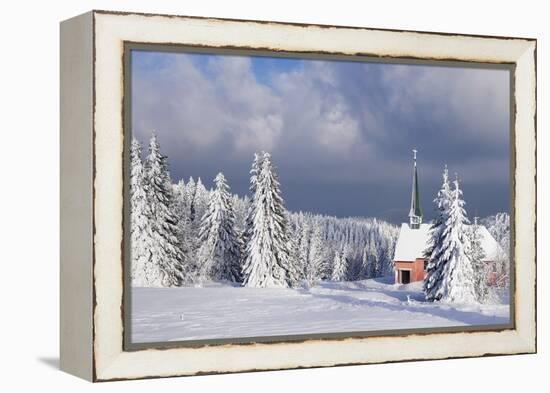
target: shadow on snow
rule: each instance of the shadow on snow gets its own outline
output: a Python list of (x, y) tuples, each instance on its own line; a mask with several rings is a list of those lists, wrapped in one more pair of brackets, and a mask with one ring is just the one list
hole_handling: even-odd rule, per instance
[(447, 303), (442, 303), (426, 302), (422, 292), (402, 289), (402, 286), (396, 286), (395, 289), (385, 288), (383, 290), (374, 288), (368, 288), (360, 282), (353, 283), (355, 287), (341, 287), (332, 282), (321, 282), (317, 286), (328, 290), (348, 292), (349, 291), (356, 291), (365, 293), (370, 292), (376, 293), (382, 291), (386, 295), (401, 302), (397, 304), (368, 299), (361, 299), (345, 295), (316, 293), (311, 291), (312, 288), (308, 289), (302, 288), (297, 290), (299, 293), (321, 299), (334, 301), (349, 305), (376, 307), (392, 311), (417, 313), (439, 317), (467, 325), (493, 325), (506, 324), (510, 321), (508, 317), (491, 316), (485, 315), (478, 311), (474, 311), (460, 310)]

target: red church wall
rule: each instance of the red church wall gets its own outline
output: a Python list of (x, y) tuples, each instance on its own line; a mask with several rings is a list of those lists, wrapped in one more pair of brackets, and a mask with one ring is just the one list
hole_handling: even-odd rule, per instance
[(410, 275), (411, 282), (423, 281), (427, 273), (424, 270), (424, 258), (418, 258), (414, 261), (394, 261), (395, 273), (395, 283), (401, 283), (399, 272), (399, 270), (408, 270), (411, 272)]
[[(426, 278), (426, 273), (424, 269), (424, 259), (418, 257), (414, 262), (408, 261), (394, 261), (395, 275), (395, 283), (402, 283), (401, 278), (399, 271), (402, 270), (410, 271), (410, 278), (411, 282), (422, 281)], [(498, 272), (495, 265), (496, 264), (492, 261), (485, 262), (491, 265), (493, 267), (488, 269), (487, 277), (487, 281), (488, 285), (493, 286), (498, 286), (499, 282), (501, 281), (504, 274), (503, 272)]]

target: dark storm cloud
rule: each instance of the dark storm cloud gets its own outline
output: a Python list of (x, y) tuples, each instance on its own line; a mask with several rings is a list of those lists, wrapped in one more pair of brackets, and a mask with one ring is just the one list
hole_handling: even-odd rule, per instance
[(398, 222), (406, 219), (410, 195), (411, 169), (411, 148), (418, 148), (422, 207), (429, 218), (433, 210), (431, 202), (440, 183), (443, 166), (447, 164), (452, 174), (457, 171), (462, 182), (470, 215), (487, 215), (499, 211), (508, 211), (509, 87), (508, 72), (500, 70), (324, 61), (286, 60), (278, 68), (276, 59), (138, 52), (133, 56), (133, 133), (144, 143), (154, 128), (158, 134), (164, 153), (168, 156), (172, 179), (201, 177), (208, 187), (217, 172), (223, 171), (235, 192), (244, 195), (248, 188), (248, 172), (254, 151), (265, 150), (271, 152), (278, 169), (287, 206), (291, 210), (311, 211), (342, 216), (375, 216)]

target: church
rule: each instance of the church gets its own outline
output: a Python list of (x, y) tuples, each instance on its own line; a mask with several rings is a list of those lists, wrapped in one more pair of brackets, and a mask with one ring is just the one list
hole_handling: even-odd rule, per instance
[[(402, 223), (393, 258), (394, 263), (395, 281), (396, 284), (407, 284), (413, 282), (422, 281), (426, 278), (427, 261), (423, 258), (423, 253), (427, 246), (430, 224), (422, 223), (423, 218), (420, 201), (420, 192), (419, 188), (416, 150), (413, 150), (413, 171), (411, 204), (409, 214), (409, 223)], [(485, 256), (484, 262), (493, 265), (488, 271), (496, 271), (496, 266), (495, 262), (499, 254), (502, 250), (497, 242), (484, 225), (479, 225), (478, 229), (481, 237), (481, 243), (484, 250)], [(492, 277), (488, 277), (489, 281), (493, 281)], [(477, 219), (474, 225), (477, 225)]]

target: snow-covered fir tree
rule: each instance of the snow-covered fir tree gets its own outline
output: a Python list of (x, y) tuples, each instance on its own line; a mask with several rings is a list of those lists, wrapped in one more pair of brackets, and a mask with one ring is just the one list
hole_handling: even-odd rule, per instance
[(345, 281), (347, 274), (347, 260), (344, 254), (345, 254), (343, 249), (336, 251), (334, 255), (332, 272), (331, 279), (333, 281)]
[(249, 199), (247, 195), (244, 196), (244, 198), (240, 198), (237, 194), (232, 194), (232, 203), (234, 207), (235, 211), (235, 222), (236, 228), (240, 233), (244, 232), (245, 228), (246, 215), (248, 210), (249, 203)]
[(310, 258), (310, 247), (312, 230), (310, 220), (304, 220), (303, 215), (301, 214), (295, 228), (295, 232), (298, 243), (297, 269), (301, 272), (301, 278), (308, 280), (308, 265)]
[(194, 218), (195, 222), (200, 226), (202, 218), (206, 213), (208, 208), (209, 198), (209, 192), (203, 184), (200, 177), (199, 177), (196, 184), (194, 198), (193, 202)]
[(374, 236), (374, 232), (371, 232), (368, 245), (365, 249), (366, 249), (366, 272), (367, 270), (366, 277), (369, 278), (374, 278), (380, 276), (382, 272), (382, 262), (379, 254), (379, 249)]
[[(246, 259), (248, 245), (251, 241), (252, 237), (254, 233), (254, 222), (255, 214), (257, 207), (254, 203), (254, 199), (256, 195), (259, 174), (260, 174), (263, 157), (263, 152), (259, 153), (254, 153), (254, 157), (249, 174), (250, 176), (250, 183), (249, 190), (252, 197), (248, 205), (245, 219), (244, 221), (243, 242), (245, 246), (245, 257)], [(243, 267), (244, 270), (244, 264)]]
[(246, 231), (247, 235), (246, 258), (244, 264), (244, 285), (254, 287), (286, 287), (293, 286), (297, 280), (297, 274), (292, 262), (290, 252), (290, 230), (285, 211), (279, 183), (269, 153), (263, 152), (260, 156), (256, 156), (251, 173), (251, 189), (254, 193), (247, 221), (248, 227)]
[(424, 281), (423, 288), (428, 301), (440, 300), (442, 296), (442, 289), (443, 273), (449, 257), (445, 254), (446, 250), (444, 247), (444, 240), (447, 229), (447, 223), (449, 215), (449, 211), (452, 200), (452, 195), (449, 183), (447, 166), (446, 165), (443, 174), (443, 183), (434, 200), (436, 208), (436, 217), (432, 222), (429, 231), (428, 246), (424, 253), (427, 263), (427, 275)]
[(191, 176), (188, 181), (189, 182), (185, 185), (184, 200), (184, 204), (186, 208), (186, 213), (188, 218), (190, 222), (194, 221), (195, 215), (194, 202), (196, 190), (196, 183), (193, 177)]
[(148, 244), (150, 251), (148, 264), (149, 268), (147, 273), (149, 286), (176, 286), (180, 285), (189, 278), (189, 273), (186, 269), (186, 262), (177, 237), (178, 230), (177, 225), (177, 220), (171, 210), (172, 206), (172, 195), (166, 159), (161, 153), (159, 143), (155, 133), (153, 133), (149, 145), (149, 153), (147, 157), (145, 169), (146, 177), (146, 193), (150, 213), (151, 235)]
[(305, 266), (305, 277), (307, 282), (310, 286), (322, 279), (328, 278), (330, 265), (329, 264), (329, 259), (330, 257), (327, 248), (326, 243), (323, 238), (321, 225), (319, 223), (315, 223), (311, 235), (309, 246), (309, 251), (307, 254), (308, 257)]
[(263, 157), (263, 152), (259, 153), (254, 153), (254, 157), (249, 174), (250, 176), (250, 185), (249, 189), (252, 200), (249, 201), (247, 212), (245, 220), (245, 228), (243, 236), (247, 245), (252, 237), (252, 231), (254, 227), (253, 223), (255, 207), (254, 203), (254, 199), (256, 195), (258, 182), (258, 178), (260, 174)]
[(379, 240), (378, 250), (379, 252), (379, 258), (381, 266), (381, 270), (377, 276), (384, 276), (393, 275), (394, 271), (394, 263), (393, 259), (395, 248), (395, 244), (391, 240), (391, 238), (382, 235), (378, 232)]
[[(305, 272), (304, 267), (300, 259), (299, 241), (293, 235), (292, 230), (289, 225), (289, 231), (290, 235), (288, 238), (288, 245), (287, 247), (289, 251), (289, 261), (291, 269), (292, 279), (292, 286), (298, 285), (305, 277)], [(288, 217), (287, 220), (288, 223)]]
[(348, 251), (346, 255), (347, 265), (347, 270), (345, 280), (348, 281), (355, 281), (360, 280), (365, 278), (363, 270), (363, 265), (362, 254), (357, 252), (358, 251), (355, 246), (351, 246), (347, 243)]
[(202, 219), (199, 238), (202, 245), (198, 253), (201, 282), (207, 279), (220, 280), (226, 280), (234, 282), (241, 282), (241, 259), (242, 247), (239, 236), (235, 228), (235, 214), (228, 185), (223, 174), (219, 173), (214, 180), (215, 190), (211, 193), (207, 211)]
[(185, 195), (186, 187), (183, 178), (176, 183), (177, 184), (172, 184), (173, 203), (175, 207), (175, 209), (179, 211), (180, 209), (184, 210), (185, 202), (186, 204)]
[(471, 261), (474, 274), (474, 287), (477, 299), (480, 303), (484, 303), (488, 300), (489, 294), (489, 286), (487, 281), (488, 273), (487, 268), (488, 264), (484, 262), (485, 257), (485, 253), (482, 245), (482, 241), (478, 223), (476, 218), (473, 225), (470, 226), (467, 232), (467, 253)]
[(371, 270), (369, 258), (370, 253), (371, 255), (370, 245), (370, 241), (369, 243), (363, 247), (361, 259), (361, 263), (360, 276), (362, 278), (370, 278)]
[(454, 180), (454, 188), (452, 194), (452, 202), (450, 206), (444, 234), (442, 247), (444, 251), (443, 256), (444, 263), (440, 288), (441, 300), (450, 302), (467, 303), (473, 303), (477, 301), (474, 285), (474, 272), (470, 258), (467, 252), (468, 243), (466, 226), (469, 222), (464, 207), (465, 203), (463, 199), (458, 179)]
[[(172, 200), (171, 210), (175, 217), (177, 225), (176, 224), (177, 229), (176, 234), (180, 248), (189, 264), (192, 259), (192, 252), (195, 246), (193, 241), (194, 237), (192, 232), (191, 223), (189, 215), (189, 208), (188, 201), (186, 197), (187, 192), (185, 183), (181, 179), (177, 184), (173, 185), (172, 190), (173, 195)], [(191, 267), (190, 270), (194, 270)]]
[(147, 197), (145, 189), (145, 181), (143, 165), (141, 156), (142, 152), (141, 144), (134, 138), (131, 144), (130, 202), (131, 240), (131, 278), (133, 286), (150, 286), (149, 278), (156, 277), (160, 277), (160, 269), (159, 265), (151, 266), (148, 264), (150, 256), (149, 242), (151, 237), (148, 209)]

